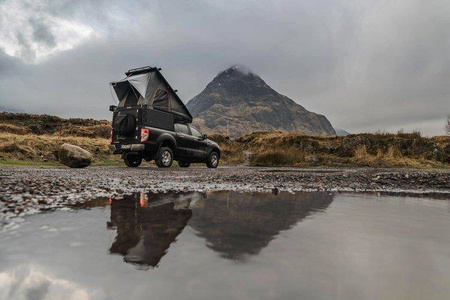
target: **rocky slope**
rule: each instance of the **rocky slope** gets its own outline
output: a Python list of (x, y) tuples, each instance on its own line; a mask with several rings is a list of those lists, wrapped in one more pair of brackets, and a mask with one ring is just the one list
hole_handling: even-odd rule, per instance
[(193, 123), (205, 132), (225, 133), (233, 137), (241, 136), (256, 131), (278, 131), (289, 132), (296, 131), (308, 134), (327, 135), (336, 135), (335, 131), (326, 117), (309, 111), (289, 98), (276, 92), (262, 79), (257, 75), (248, 71), (242, 71), (243, 67), (235, 66), (220, 73), (208, 84), (204, 90), (186, 105), (195, 119)]
[(343, 129), (337, 128), (335, 128), (336, 135), (339, 136), (346, 136), (351, 134), (347, 131)]

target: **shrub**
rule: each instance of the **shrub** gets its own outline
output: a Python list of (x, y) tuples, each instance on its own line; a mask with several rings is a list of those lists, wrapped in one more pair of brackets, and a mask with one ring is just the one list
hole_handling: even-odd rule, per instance
[(258, 166), (291, 166), (300, 164), (305, 162), (305, 154), (302, 152), (295, 149), (289, 149), (284, 151), (278, 150), (272, 150), (266, 151), (262, 153), (256, 154), (252, 156), (250, 161), (251, 165)]

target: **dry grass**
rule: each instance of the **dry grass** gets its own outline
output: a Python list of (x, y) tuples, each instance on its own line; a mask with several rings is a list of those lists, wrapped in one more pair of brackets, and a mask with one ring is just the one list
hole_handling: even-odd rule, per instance
[(0, 112), (0, 132), (5, 132), (17, 134), (57, 135), (64, 136), (75, 136), (99, 138), (109, 138), (111, 125), (109, 121), (104, 120), (82, 119), (79, 118), (65, 119), (54, 116), (44, 115), (39, 115), (20, 113), (12, 113)]
[(20, 127), (12, 124), (4, 123), (0, 123), (0, 132), (6, 132), (15, 134), (19, 134), (21, 135), (29, 133), (29, 132), (28, 128)]
[(238, 165), (244, 163), (246, 157), (244, 153), (243, 148), (238, 142), (231, 140), (228, 136), (215, 134), (211, 134), (209, 138), (219, 144), (221, 151), (221, 165)]
[(292, 148), (283, 150), (272, 149), (259, 153), (253, 155), (250, 160), (250, 164), (256, 166), (297, 166), (305, 163), (305, 154), (297, 149)]
[[(259, 166), (357, 166), (380, 167), (408, 167), (421, 168), (450, 167), (450, 136), (443, 136), (428, 138), (422, 137), (420, 132), (406, 133), (401, 131), (396, 134), (381, 132), (351, 135), (343, 137), (327, 137), (306, 135), (298, 132), (289, 133), (275, 132), (256, 132), (233, 140), (224, 135), (216, 134), (211, 134), (210, 138), (218, 143), (221, 149), (221, 165), (234, 165), (247, 164)], [(17, 163), (27, 162), (34, 163), (57, 163), (53, 153), (61, 144), (66, 143), (78, 145), (94, 154), (94, 164), (115, 164), (121, 162), (120, 156), (111, 154), (108, 148), (109, 141), (110, 125), (109, 121), (99, 121), (88, 119), (63, 119), (53, 116), (21, 114), (0, 113), (0, 163), (7, 161)]]
[(252, 165), (286, 165), (287, 157), (282, 164), (280, 156), (288, 157), (290, 153), (303, 153), (306, 161), (297, 160), (291, 165), (310, 166), (344, 166), (393, 167), (431, 168), (438, 167), (450, 168), (450, 137), (442, 137), (426, 138), (421, 136), (419, 132), (394, 134), (383, 132), (378, 133), (350, 135), (345, 137), (328, 137), (310, 136), (299, 133), (257, 132), (237, 139), (242, 148), (253, 153)]
[(64, 143), (68, 143), (80, 146), (94, 154), (93, 164), (109, 164), (120, 161), (120, 157), (112, 155), (108, 147), (109, 143), (109, 139), (96, 138), (74, 137), (62, 137), (55, 135), (35, 135), (31, 134), (19, 135), (8, 133), (0, 133), (0, 161), (27, 161), (47, 163), (56, 163), (57, 161), (53, 153)]
[(367, 157), (368, 155), (367, 150), (365, 145), (361, 145), (363, 146), (359, 146), (355, 151), (354, 157), (357, 159), (363, 159)]

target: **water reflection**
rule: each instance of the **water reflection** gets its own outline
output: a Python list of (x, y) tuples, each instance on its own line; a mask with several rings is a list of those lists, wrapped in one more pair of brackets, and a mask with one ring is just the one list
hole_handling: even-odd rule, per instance
[(243, 261), (247, 255), (256, 255), (274, 239), (282, 231), (287, 230), (303, 219), (317, 212), (324, 211), (333, 200), (333, 195), (324, 193), (294, 195), (285, 193), (278, 195), (260, 193), (256, 194), (245, 194), (234, 192), (216, 192), (207, 194), (197, 193), (164, 194), (140, 193), (126, 196), (122, 199), (111, 199), (111, 218), (106, 227), (117, 231), (115, 240), (109, 249), (110, 253), (123, 255), (126, 262), (138, 265), (142, 268), (156, 267), (171, 245), (188, 223), (198, 234), (206, 240), (206, 246), (219, 254), (223, 258)]
[(276, 196), (272, 194), (260, 193), (215, 192), (196, 202), (193, 208), (194, 213), (189, 225), (197, 231), (199, 236), (204, 237), (207, 241), (207, 246), (217, 252), (223, 257), (235, 260), (243, 260), (248, 255), (256, 255), (274, 239), (281, 231), (288, 230), (297, 223), (314, 213), (323, 211), (333, 202), (333, 195), (325, 193), (307, 194), (295, 194), (283, 193)]
[(156, 267), (169, 248), (171, 243), (175, 241), (177, 237), (182, 231), (191, 217), (192, 212), (189, 208), (189, 204), (197, 196), (192, 193), (186, 194), (167, 194), (139, 193), (126, 196), (122, 199), (111, 199), (111, 213), (110, 220), (107, 224), (107, 229), (116, 229), (117, 235), (109, 250), (112, 253), (123, 255), (126, 262), (142, 266), (143, 268), (150, 267)]

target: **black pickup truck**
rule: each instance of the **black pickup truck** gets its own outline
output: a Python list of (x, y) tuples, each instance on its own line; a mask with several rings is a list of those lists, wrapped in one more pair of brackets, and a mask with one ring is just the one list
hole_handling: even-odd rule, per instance
[(201, 134), (197, 129), (190, 125), (192, 117), (182, 101), (161, 74), (160, 69), (152, 67), (145, 67), (131, 70), (125, 73), (127, 77), (120, 81), (112, 82), (111, 85), (119, 100), (119, 105), (109, 107), (113, 114), (113, 118), (110, 147), (114, 154), (121, 154), (127, 167), (138, 167), (143, 159), (147, 161), (155, 160), (158, 167), (170, 167), (175, 159), (181, 167), (189, 167), (191, 163), (205, 163), (210, 168), (215, 168), (219, 165), (220, 151), (218, 144), (208, 139), (206, 134)]

